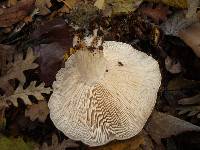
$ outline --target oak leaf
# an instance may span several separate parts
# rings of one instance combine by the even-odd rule
[[[14,62],[7,63],[9,64],[5,67],[7,67],[7,71],[4,75],[0,77],[0,88],[1,88],[5,91],[6,95],[9,95],[11,93],[6,91],[8,91],[12,88],[9,83],[9,80],[13,79],[17,79],[23,84],[25,83],[26,79],[24,72],[25,70],[34,69],[39,66],[37,65],[39,64],[34,63],[34,61],[37,57],[37,55],[34,55],[34,54],[31,48],[29,48],[26,55],[25,59],[23,59],[23,54],[19,54],[15,55],[14,60]]]
[[[24,89],[22,84],[19,84],[18,88],[15,90],[13,94],[9,96],[5,96],[5,95],[0,97],[0,100],[3,101],[10,101],[12,102],[14,106],[18,107],[18,98],[22,99],[25,104],[28,105],[32,105],[32,103],[29,98],[28,96],[32,95],[33,96],[38,100],[44,100],[44,98],[41,93],[43,93],[50,94],[51,90],[50,88],[46,88],[44,87],[44,83],[42,83],[38,86],[36,86],[36,82],[34,81],[32,82],[31,82],[29,86],[25,89]]]

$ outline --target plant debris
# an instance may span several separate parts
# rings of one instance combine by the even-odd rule
[[[86,0],[2,0],[0,3],[0,149],[5,150],[63,150],[67,149],[80,150],[100,150],[109,149],[113,150],[158,149],[164,150],[171,149],[175,150],[200,149],[200,143],[199,137],[200,123],[200,31],[200,0],[194,0]],[[65,61],[80,48],[74,47],[75,37],[83,38],[92,34],[94,30],[98,30],[97,35],[102,37],[104,41],[116,41],[126,43],[143,52],[157,60],[159,64],[162,77],[162,84],[158,93],[156,106],[152,114],[141,133],[128,140],[120,141],[114,141],[103,146],[92,148],[80,142],[71,140],[62,133],[55,127],[50,118],[48,106],[48,102],[54,87],[52,87],[54,80],[55,82],[57,72],[65,65]],[[126,63],[119,61],[117,65],[121,67],[126,66]],[[110,72],[109,68],[104,72]]]

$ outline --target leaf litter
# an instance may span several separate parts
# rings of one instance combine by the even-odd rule
[[[198,148],[198,139],[200,122],[199,118],[200,114],[200,103],[199,99],[200,89],[200,82],[199,35],[199,0],[133,0],[129,1],[115,0],[48,0],[5,0],[0,3],[0,93],[0,129],[1,133],[0,144],[6,144],[11,145],[17,141],[16,136],[19,137],[19,141],[20,145],[30,149],[45,150],[84,149],[95,149],[100,150],[109,149],[113,150],[158,149],[177,149]],[[47,104],[50,95],[52,91],[51,86],[59,69],[63,67],[65,61],[76,51],[73,47],[73,35],[87,36],[96,28],[101,30],[105,40],[112,40],[125,42],[155,58],[159,63],[163,80],[158,96],[156,107],[141,133],[131,139],[123,141],[114,141],[104,146],[93,148],[87,146],[80,142],[76,142],[63,135],[59,130],[55,128],[49,117],[49,110]],[[187,140],[187,136],[190,136],[194,143]]]

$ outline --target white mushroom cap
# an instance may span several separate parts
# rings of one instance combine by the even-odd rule
[[[56,80],[53,85],[54,91],[49,101],[48,105],[50,109],[50,117],[57,128],[62,131],[65,135],[74,140],[81,140],[82,142],[91,146],[97,146],[105,144],[115,139],[120,140],[131,138],[140,132],[148,119],[156,102],[157,94],[161,81],[159,66],[156,60],[146,54],[135,49],[131,46],[124,43],[112,41],[106,41],[103,45],[103,50],[96,50],[93,52],[83,49],[78,51],[68,59],[64,66],[66,67],[61,69],[56,76]]]

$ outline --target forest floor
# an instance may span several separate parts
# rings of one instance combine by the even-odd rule
[[[81,0],[0,0],[0,150],[63,150],[67,149],[78,150],[156,150],[196,150],[200,149],[200,40],[200,1],[198,0]],[[143,130],[137,135],[129,140],[119,141],[114,141],[104,146],[96,147],[90,147],[78,141],[71,140],[55,127],[49,116],[48,102],[49,98],[53,91],[52,87],[56,74],[64,64],[68,57],[73,54],[73,38],[75,34],[86,36],[92,33],[96,28],[101,28],[103,35],[105,41],[120,41],[131,45],[135,48],[150,55],[159,62],[162,79],[162,83],[159,91],[156,105],[152,114],[148,120]]]

